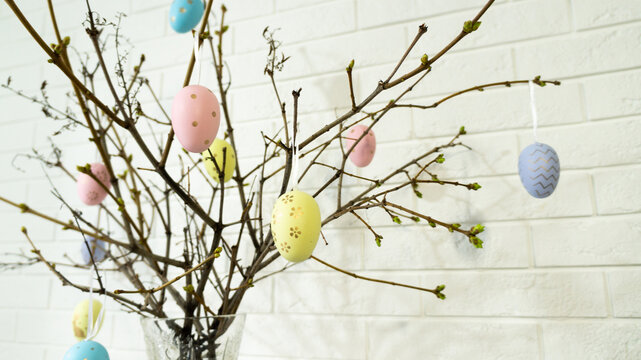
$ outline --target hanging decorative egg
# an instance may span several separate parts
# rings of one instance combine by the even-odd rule
[[[364,167],[370,164],[374,156],[376,148],[376,138],[371,128],[369,131],[354,148],[349,155],[350,160],[358,167]],[[345,151],[347,152],[354,144],[358,140],[362,134],[366,132],[368,127],[364,125],[355,125],[347,134],[345,144]]]
[[[551,195],[557,186],[560,176],[560,164],[558,155],[552,147],[546,144],[536,142],[530,145],[523,150],[519,157],[519,173],[521,181],[523,185],[530,195],[536,198],[545,198]]]
[[[77,193],[83,203],[87,205],[98,205],[104,200],[107,195],[107,191],[96,181],[90,176],[84,173],[80,173],[77,178]],[[110,177],[106,167],[101,163],[93,163],[90,165],[92,174],[109,190],[111,186]]]
[[[280,254],[287,260],[291,262],[300,262],[308,259],[311,255],[316,245],[320,233],[321,223],[320,209],[315,199],[307,193],[298,190],[294,190],[280,196],[273,208],[271,224],[271,229],[274,242]]]
[[[196,153],[201,153],[207,149],[213,142],[217,134],[220,123],[220,105],[215,95],[208,88],[198,85],[189,85],[180,90],[176,95],[173,100],[171,112],[171,120],[173,129],[178,140],[184,148],[188,151]]]
[[[232,178],[236,164],[236,157],[232,146],[226,141],[222,139],[216,138],[208,150],[202,152],[203,161],[207,172],[216,182],[219,182],[219,174],[216,165],[216,163],[220,169],[225,165],[223,170],[224,176],[224,182],[228,181]],[[216,161],[215,165],[209,152],[210,150]],[[224,152],[225,156],[222,156]]]
[[[101,240],[97,240],[92,237],[87,237],[87,242],[91,251],[91,255],[93,255],[93,260],[97,263],[101,261],[105,258],[106,254],[107,247],[107,243]],[[92,264],[91,259],[90,253],[84,240],[83,240],[81,244],[80,250],[82,258],[84,264],[88,265]]]
[[[78,303],[73,312],[72,324],[74,335],[78,340],[82,340],[86,338],[88,329],[89,299],[82,301]],[[96,327],[96,322],[98,318],[100,311],[102,308],[102,303],[99,301],[94,299],[92,303],[92,311],[93,319],[92,328]],[[101,323],[97,325],[99,330],[102,324],[102,320]]]
[[[110,359],[107,351],[104,346],[97,342],[89,340],[85,340],[78,343],[72,346],[64,355],[63,360],[108,360]]]
[[[185,33],[193,29],[200,21],[204,12],[204,3],[200,0],[174,0],[170,8],[169,15],[170,26],[178,33]]]

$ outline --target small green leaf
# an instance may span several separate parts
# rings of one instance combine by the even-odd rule
[[[421,63],[426,66],[429,64],[429,59],[427,54],[423,54],[421,58]]]
[[[471,231],[473,234],[477,234],[482,233],[485,229],[485,228],[482,224],[478,224],[473,227],[472,227]]]
[[[437,285],[436,291],[439,292],[443,291],[445,289],[445,285],[439,285],[438,287]]]
[[[346,68],[346,71],[350,72],[353,68],[355,63],[355,61],[356,60],[352,59]]]
[[[414,190],[415,195],[419,198],[422,198],[423,196],[423,195],[420,191],[416,190]]]
[[[381,247],[381,242],[382,236],[376,235],[375,238],[375,240],[377,247]]]
[[[393,222],[394,222],[398,224],[401,224],[402,223],[401,219],[397,216],[395,216],[392,218]]]
[[[195,290],[193,285],[191,284],[187,285],[182,288],[188,293],[193,293]]]
[[[467,133],[464,126],[461,126],[459,130],[459,134],[462,135],[468,134]]]
[[[474,183],[470,185],[471,189],[476,191],[477,190],[478,190],[483,187],[482,186],[475,182],[476,183]]]
[[[428,225],[432,227],[433,228],[437,227],[436,226],[436,223],[435,223],[432,221],[428,221]]]
[[[483,248],[483,241],[479,238],[475,236],[471,236],[470,235],[469,240],[476,248]]]
[[[415,222],[417,223],[420,222],[420,218],[417,216],[412,216],[411,219]]]
[[[435,161],[440,164],[444,163],[445,159],[443,155],[444,154],[439,154],[437,158],[436,157]]]
[[[445,294],[441,293],[437,293],[436,295],[439,299],[443,300],[447,299],[446,298]]]

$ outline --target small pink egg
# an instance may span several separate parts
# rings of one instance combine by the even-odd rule
[[[174,98],[171,111],[172,126],[178,140],[184,148],[188,151],[196,153],[200,153],[208,149],[216,137],[220,123],[220,106],[216,97],[208,88],[198,85],[189,85],[180,90]]]
[[[349,155],[350,160],[358,167],[364,167],[370,164],[374,156],[376,148],[376,138],[371,128],[367,134],[355,146],[351,153]],[[345,152],[349,151],[354,144],[367,129],[369,126],[361,125],[356,125],[347,133],[345,143]]]
[[[82,202],[88,205],[98,205],[104,200],[107,195],[106,190],[90,176],[81,172],[77,178],[77,193]],[[91,171],[96,178],[109,190],[111,186],[110,178],[106,167],[101,163],[94,163],[90,165],[91,167]]]

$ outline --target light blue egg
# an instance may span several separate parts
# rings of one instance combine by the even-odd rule
[[[85,340],[78,343],[72,346],[66,353],[63,360],[109,360],[109,356],[107,350],[100,344],[98,342]]]
[[[89,246],[92,250],[93,256],[95,262],[100,262],[105,258],[106,254],[107,247],[107,243],[101,240],[97,240],[92,237],[87,237],[87,241]],[[89,251],[83,239],[81,243],[80,251],[84,264],[88,265],[91,264],[91,260]]]
[[[521,181],[523,185],[530,195],[536,198],[545,198],[551,195],[554,191],[559,181],[560,175],[560,163],[558,155],[552,147],[546,144],[536,142],[530,145],[523,150],[519,157],[519,173]]]
[[[169,15],[170,26],[178,33],[185,33],[191,31],[200,21],[204,12],[204,5],[202,0],[174,0],[170,8]]]

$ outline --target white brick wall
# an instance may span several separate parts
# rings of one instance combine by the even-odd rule
[[[520,187],[516,164],[519,151],[531,141],[527,88],[515,87],[469,94],[429,111],[394,110],[376,131],[380,144],[374,164],[358,173],[383,174],[400,152],[411,154],[442,141],[464,124],[469,131],[466,141],[474,151],[453,151],[444,165],[444,175],[478,181],[484,189],[472,193],[461,189],[422,186],[423,200],[406,193],[397,195],[417,208],[446,220],[486,224],[485,249],[475,250],[461,237],[419,226],[396,226],[376,211],[367,216],[385,238],[380,249],[354,219],[342,220],[326,232],[331,246],[318,245],[317,256],[346,268],[367,275],[428,286],[447,284],[445,303],[425,294],[361,282],[324,269],[316,263],[303,263],[250,289],[242,308],[248,315],[242,351],[244,360],[293,359],[636,359],[641,357],[641,173],[641,2],[637,0],[501,0],[488,11],[478,32],[463,40],[409,96],[413,102],[428,103],[449,92],[481,83],[542,75],[563,80],[563,86],[537,89],[540,120],[539,140],[554,146],[560,156],[564,175],[555,194],[547,200],[534,200]],[[344,66],[355,57],[356,96],[364,97],[393,66],[423,21],[430,27],[409,60],[412,65],[422,53],[432,54],[450,40],[485,1],[479,0],[229,0],[230,31],[225,47],[234,82],[230,95],[242,158],[253,163],[262,152],[255,128],[273,129],[279,112],[263,72],[265,48],[261,33],[264,26],[280,27],[285,52],[292,57],[279,79],[283,94],[302,85],[302,132],[308,133],[349,104]],[[69,312],[82,295],[62,286],[41,265],[16,271],[0,273],[0,359],[58,360],[72,342]],[[173,34],[166,22],[169,1],[114,0],[92,2],[105,17],[126,11],[124,31],[136,45],[131,57],[147,54],[146,72],[166,105],[180,86],[192,43],[190,37]],[[42,118],[39,107],[2,90],[0,96],[0,194],[58,214],[61,210],[48,193],[48,184],[38,165],[20,161],[27,173],[17,171],[10,165],[15,153],[48,146],[46,138],[58,126]],[[3,3],[0,7],[0,81],[11,75],[15,86],[33,93],[45,78],[49,80],[51,98],[64,104],[65,79],[55,72]],[[0,203],[0,254],[26,247],[18,228],[25,224],[45,253],[75,255],[79,239]],[[112,302],[99,338],[117,360],[144,358],[144,350],[136,316],[120,312]],[[79,49],[89,48],[81,27],[84,0],[56,0],[61,27]],[[95,153],[85,143],[86,134],[67,134],[58,139],[71,166],[92,160]],[[52,39],[45,6],[41,2],[19,1],[36,28]],[[73,198],[74,185],[53,174],[59,190]],[[202,82],[213,82],[211,70],[205,69]],[[394,90],[378,100],[382,103],[398,91]],[[71,276],[83,279],[85,275],[75,270]],[[320,177],[302,185],[314,186]]]

